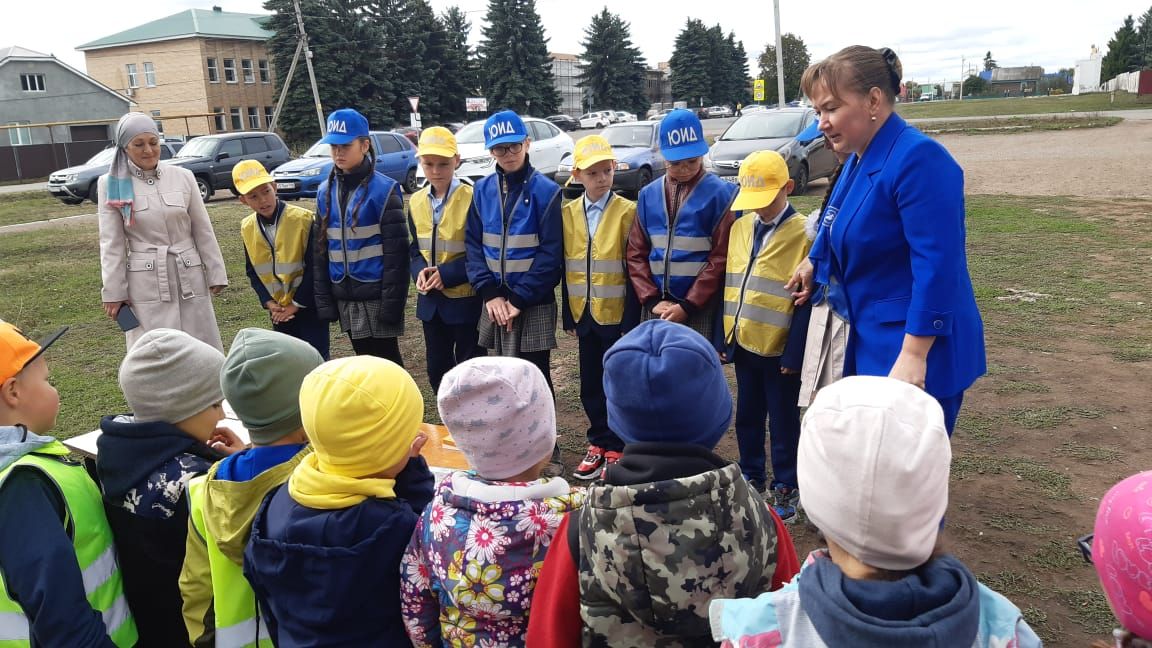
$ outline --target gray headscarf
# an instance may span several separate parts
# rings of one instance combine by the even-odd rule
[[[152,117],[139,112],[130,112],[121,117],[116,127],[115,136],[116,153],[107,176],[106,188],[107,204],[119,209],[124,219],[125,226],[132,225],[134,210],[134,192],[132,182],[132,175],[125,147],[136,137],[142,134],[153,134],[159,137],[159,133],[155,122]]]

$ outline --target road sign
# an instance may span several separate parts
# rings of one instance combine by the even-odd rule
[[[414,112],[410,114],[410,126],[413,128],[422,128],[421,117],[419,113]]]
[[[488,106],[487,99],[483,97],[466,97],[466,112],[488,112]]]
[[[765,79],[754,79],[754,101],[765,101]]]
[[[409,96],[408,99],[412,108],[412,112],[414,113],[418,112],[418,105],[420,97],[418,96]]]

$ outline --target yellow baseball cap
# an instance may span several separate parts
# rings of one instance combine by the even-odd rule
[[[419,138],[417,156],[433,155],[451,158],[458,154],[457,143],[454,135],[445,127],[436,126],[423,130]]]
[[[740,167],[738,179],[740,187],[739,192],[731,207],[732,210],[753,210],[768,206],[775,200],[780,191],[788,182],[790,178],[787,163],[777,151],[758,151],[745,158]]]
[[[242,195],[246,195],[254,189],[264,184],[274,182],[272,178],[261,163],[255,160],[243,160],[235,166],[232,173],[233,182],[238,192]]]
[[[582,138],[576,142],[574,153],[574,168],[582,170],[604,160],[615,160],[616,158],[611,146],[605,138],[599,135],[590,135]]]

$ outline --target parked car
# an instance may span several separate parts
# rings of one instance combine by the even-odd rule
[[[392,132],[401,134],[409,140],[415,145],[418,145],[419,136],[422,129],[420,128],[409,126],[401,126],[392,130]]]
[[[449,122],[442,125],[450,131],[450,132],[455,133],[461,129],[465,124],[464,122]]]
[[[711,147],[706,163],[711,171],[723,179],[732,182],[738,182],[739,168],[746,156],[759,150],[777,150],[787,161],[791,178],[795,181],[794,194],[803,194],[810,180],[831,176],[836,166],[835,155],[824,146],[824,136],[820,134],[810,141],[800,142],[796,137],[816,119],[815,111],[807,107],[787,107],[742,116],[730,125]]]
[[[574,118],[566,114],[558,114],[546,117],[546,120],[554,124],[562,130],[565,131],[572,131],[577,129],[580,127],[580,123]]]
[[[768,107],[762,104],[750,104],[742,107],[741,110],[741,115],[756,114],[754,113],[762,112],[769,109]]]
[[[83,164],[62,169],[50,174],[47,189],[49,193],[66,204],[77,205],[86,200],[97,203],[97,182],[100,177],[108,172],[115,153],[115,147],[109,147],[92,156]],[[161,160],[171,159],[182,146],[182,142],[170,142],[166,141],[161,143]]]
[[[291,161],[272,172],[278,196],[286,199],[315,198],[320,185],[330,174],[333,164],[330,154],[330,144],[317,142],[300,158]],[[413,193],[416,189],[416,170],[418,165],[415,147],[406,136],[394,132],[372,131],[370,135],[376,156],[375,167],[377,171],[401,183],[407,193]]]
[[[584,129],[599,128],[603,128],[612,123],[612,118],[609,116],[607,111],[597,111],[584,114],[578,120],[580,128]]]
[[[660,121],[674,110],[674,108],[667,108],[659,111],[652,119],[652,121]]]
[[[554,177],[562,162],[573,156],[574,144],[572,138],[547,120],[531,117],[523,117],[531,142],[529,148],[530,160],[533,167],[541,173],[549,177]],[[484,121],[474,121],[455,133],[461,162],[454,175],[475,182],[495,172],[495,160],[485,148],[483,131]],[[417,187],[423,187],[427,182],[422,169],[417,167]]]
[[[607,127],[600,134],[606,138],[617,158],[613,190],[635,194],[648,183],[664,174],[666,170],[666,162],[659,149],[658,129],[658,120],[621,123]],[[583,194],[583,186],[575,180],[568,182],[572,171],[571,160],[561,164],[555,178],[564,188],[564,197],[573,198]]]
[[[726,106],[712,106],[706,109],[706,116],[709,118],[722,118],[731,117],[734,115],[733,111],[730,107],[725,105]]]
[[[637,121],[637,115],[629,112],[623,111],[615,111],[614,113],[617,119],[617,123],[629,122],[633,122]]]
[[[227,189],[237,194],[232,179],[232,169],[241,161],[250,159],[260,161],[268,171],[272,171],[289,160],[292,154],[277,134],[257,131],[209,135],[195,138],[186,143],[174,157],[160,163],[183,167],[193,172],[202,198],[207,202],[216,190]]]

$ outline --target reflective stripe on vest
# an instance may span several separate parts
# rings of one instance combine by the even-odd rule
[[[747,350],[762,356],[777,356],[783,353],[794,309],[792,293],[784,288],[794,270],[808,253],[810,246],[805,230],[805,217],[797,214],[788,217],[773,230],[753,261],[751,257],[757,214],[751,212],[734,222],[730,235],[724,296],[723,322],[726,342],[735,342]]]
[[[327,233],[328,265],[330,278],[333,283],[340,283],[346,276],[365,283],[380,282],[383,271],[383,255],[380,222],[390,196],[400,191],[398,183],[376,171],[366,185],[358,185],[349,195],[346,205],[342,210],[336,195],[339,191],[338,184],[326,180],[318,189],[317,204],[321,224]],[[358,204],[360,209],[356,220],[352,220],[352,213]]]
[[[16,466],[37,470],[57,488],[65,503],[65,518],[62,522],[70,533],[87,599],[92,608],[100,612],[108,635],[118,647],[134,646],[138,637],[135,624],[123,593],[122,577],[116,559],[112,533],[105,517],[100,491],[81,466],[63,460],[69,452],[61,443],[54,441],[30,454],[25,455],[0,472],[0,490]],[[28,620],[19,605],[8,596],[8,591],[0,574],[0,646],[31,646],[31,632]]]
[[[304,257],[313,221],[313,213],[298,206],[286,204],[278,218],[275,230],[275,241],[270,242],[258,220],[259,216],[253,212],[241,222],[241,234],[250,261],[262,284],[276,302],[284,307],[291,304],[296,290],[302,282],[305,264]]]
[[[565,250],[565,276],[569,305],[574,318],[579,320],[587,308],[594,321],[602,325],[615,325],[622,322],[628,281],[625,258],[628,236],[635,218],[636,204],[613,194],[607,202],[595,234],[590,240],[583,198],[570,201],[563,209],[564,246]]]
[[[472,202],[473,186],[461,183],[452,192],[443,210],[439,224],[433,223],[433,210],[430,198],[431,184],[412,196],[409,203],[409,214],[413,224],[421,253],[427,265],[436,266],[451,262],[466,255],[465,234],[468,212]],[[472,296],[476,293],[469,282],[445,288],[440,292],[446,297],[455,298]]]
[[[271,648],[273,644],[266,624],[259,618],[255,594],[242,572],[242,566],[236,564],[223,555],[214,538],[207,531],[204,519],[204,504],[207,476],[201,475],[190,481],[187,488],[190,518],[193,529],[205,542],[211,575],[212,601],[212,613],[215,623],[215,648],[247,648],[252,647]]]
[[[712,235],[733,202],[739,186],[721,180],[714,175],[705,173],[683,203],[674,219],[669,217],[665,195],[666,176],[641,190],[636,214],[650,243],[649,263],[657,288],[664,294],[683,300],[706,264],[713,245]]]
[[[541,220],[547,216],[548,210],[553,201],[558,199],[559,187],[535,170],[525,182],[519,197],[505,222],[503,208],[504,196],[501,186],[502,176],[494,174],[479,181],[475,188],[475,207],[482,224],[481,246],[488,270],[492,272],[498,282],[504,285],[515,285],[531,269],[540,241],[539,237]]]

